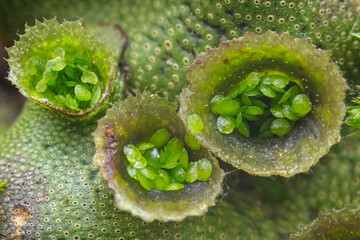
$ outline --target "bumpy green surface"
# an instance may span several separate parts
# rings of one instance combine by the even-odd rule
[[[197,239],[287,239],[290,233],[295,233],[299,225],[310,223],[320,211],[327,213],[333,208],[351,207],[357,209],[360,205],[358,190],[360,186],[359,139],[346,140],[316,166],[310,173],[297,176],[289,180],[257,178],[238,172],[229,175],[227,183],[231,190],[225,190],[226,196],[203,217],[188,218],[180,223],[165,223],[156,222],[148,224],[115,209],[112,192],[98,175],[99,169],[91,165],[94,148],[91,132],[96,128],[96,123],[72,123],[57,114],[29,102],[22,116],[6,136],[0,137],[0,178],[9,180],[8,185],[0,191],[0,239],[12,239],[18,236],[25,239]],[[146,84],[151,91],[161,90],[163,95],[176,96],[186,84],[184,65],[190,65],[196,51],[203,51],[206,45],[215,46],[222,40],[242,35],[246,31],[262,33],[269,29],[280,32],[289,31],[293,37],[310,37],[317,46],[326,49],[334,49],[333,58],[337,60],[352,86],[356,83],[359,71],[355,66],[359,59],[358,50],[359,41],[348,36],[357,15],[353,9],[348,9],[349,1],[290,1],[237,1],[233,0],[211,1],[204,7],[199,5],[200,1],[101,1],[78,1],[72,0],[50,1],[37,0],[31,1],[0,1],[0,37],[6,37],[12,42],[13,34],[27,22],[32,25],[33,18],[50,17],[57,15],[59,19],[65,17],[70,21],[84,16],[85,22],[114,20],[120,24],[128,36],[129,44],[124,56],[124,62],[129,64],[127,79],[131,86],[144,88]]]

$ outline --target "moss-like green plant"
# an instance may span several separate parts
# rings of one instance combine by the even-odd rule
[[[4,188],[7,184],[9,182],[7,180],[1,179],[0,180],[0,189]]]

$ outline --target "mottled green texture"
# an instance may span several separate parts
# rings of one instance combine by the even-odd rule
[[[230,163],[236,167],[250,173],[264,176],[277,175],[289,177],[300,172],[305,172],[327,153],[332,145],[340,140],[340,130],[345,112],[344,95],[345,83],[336,64],[329,61],[331,53],[324,51],[316,50],[314,46],[306,40],[294,39],[286,33],[280,35],[269,31],[262,35],[257,35],[249,33],[244,37],[225,42],[215,49],[210,49],[205,53],[198,55],[194,63],[188,70],[189,87],[184,89],[180,97],[180,108],[179,115],[185,124],[190,116],[197,114],[202,121],[204,126],[202,132],[194,135],[201,144],[223,160]],[[302,119],[295,123],[294,129],[288,134],[280,138],[266,139],[247,138],[246,134],[240,134],[235,131],[231,134],[225,135],[216,130],[219,126],[219,122],[211,110],[211,101],[218,95],[226,95],[237,86],[241,80],[255,70],[260,72],[268,70],[280,72],[290,77],[300,85],[313,104],[313,110]],[[246,105],[245,97],[249,105],[253,104],[246,95],[242,95],[242,102]]]
[[[148,224],[114,208],[113,193],[98,175],[99,169],[91,165],[94,147],[90,134],[96,127],[95,123],[72,123],[57,114],[28,103],[22,116],[8,134],[0,137],[0,178],[10,179],[7,187],[0,191],[0,238],[47,239],[207,239],[287,239],[290,233],[298,232],[298,226],[310,223],[316,217],[318,212],[328,213],[334,208],[339,209],[349,205],[357,209],[360,205],[358,190],[360,186],[359,138],[347,139],[307,174],[302,174],[288,180],[253,177],[238,171],[227,176],[230,189],[205,216],[188,218],[178,223],[166,223],[156,222]],[[262,33],[269,29],[281,32],[289,31],[292,36],[301,38],[310,37],[315,45],[324,49],[334,49],[332,58],[338,61],[352,88],[348,96],[355,96],[357,91],[353,86],[357,84],[359,72],[356,66],[359,60],[359,40],[348,36],[357,14],[348,1],[313,1],[239,0],[209,1],[207,5],[198,5],[206,1],[150,1],[136,0],[132,1],[98,0],[81,1],[69,0],[53,1],[45,0],[2,0],[0,4],[0,37],[8,39],[11,45],[15,34],[27,22],[32,25],[36,16],[39,20],[43,16],[50,18],[57,15],[59,19],[75,20],[84,16],[84,22],[117,22],[129,36],[129,44],[121,65],[127,72],[127,82],[133,87],[144,88],[147,84],[150,91],[160,91],[173,98],[180,93],[182,87],[187,84],[183,65],[188,66],[193,60],[195,51],[203,52],[206,45],[214,47],[222,40],[240,36],[249,31]],[[352,229],[340,222],[346,231]],[[359,32],[359,26],[355,25],[354,32]]]
[[[205,158],[209,159],[213,167],[213,173],[211,177],[208,181],[199,181],[192,183],[187,183],[183,190],[172,192],[154,190],[150,191],[145,190],[138,182],[130,177],[127,170],[128,162],[124,153],[124,147],[130,144],[136,144],[149,141],[153,133],[165,127],[173,138],[166,147],[171,148],[170,144],[176,148],[177,142],[174,138],[184,139],[185,133],[185,129],[176,112],[176,104],[172,104],[165,99],[147,93],[143,93],[133,97],[128,97],[124,102],[116,102],[113,106],[98,123],[98,127],[94,133],[96,152],[94,159],[94,163],[101,167],[100,173],[102,177],[109,181],[109,185],[115,192],[115,203],[118,208],[128,211],[146,221],[160,220],[165,221],[179,221],[188,216],[198,216],[203,214],[209,207],[214,205],[216,197],[220,194],[222,187],[222,180],[224,176],[224,172],[219,168],[217,161],[207,150],[203,149],[195,151],[188,148],[189,158],[189,162],[194,162],[200,159]],[[131,156],[131,150],[127,149],[128,156]],[[143,183],[148,186],[151,183]]]

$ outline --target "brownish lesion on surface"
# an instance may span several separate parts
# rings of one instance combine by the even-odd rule
[[[16,228],[17,229],[13,232],[11,237],[17,240],[20,239],[21,239],[22,232],[23,227],[27,224],[31,216],[31,215],[27,210],[25,207],[21,206],[12,210],[10,214],[11,214],[11,221],[14,225]]]
[[[115,126],[113,125],[107,124],[106,123],[104,136],[106,140],[105,148],[106,156],[105,162],[106,160],[106,174],[102,174],[102,175],[106,180],[114,178],[115,173],[116,175],[116,170],[117,156],[120,154],[119,143],[117,136],[115,133]]]
[[[39,184],[42,179],[35,174],[35,169],[28,165],[28,159],[24,157],[19,156],[6,159],[2,159],[0,156],[0,178],[8,180],[8,184],[0,193],[0,240],[7,239],[13,239],[17,240],[24,239],[34,239],[31,234],[38,221],[40,215],[39,210],[46,200],[47,202],[47,192],[41,188]]]

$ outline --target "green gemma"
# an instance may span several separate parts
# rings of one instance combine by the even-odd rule
[[[312,110],[312,105],[308,96],[304,94],[300,85],[290,77],[273,71],[260,72],[252,72],[237,86],[227,96],[217,95],[213,97],[210,103],[211,111],[217,118],[217,129],[224,134],[230,134],[236,129],[242,135],[246,137],[264,138],[281,137],[287,135],[293,128],[296,122],[308,114]]]
[[[186,149],[182,140],[178,138],[172,138],[168,130],[163,128],[157,131],[153,134],[148,142],[144,142],[137,145],[129,144],[124,147],[124,153],[129,163],[127,170],[129,176],[137,181],[147,190],[175,191],[184,188],[185,183],[192,183],[197,180],[202,181],[206,181],[210,178],[212,171],[212,165],[208,159],[202,159],[193,162],[189,162],[188,152]],[[200,150],[200,145],[195,138],[187,134],[185,136],[185,141],[189,148],[193,150]]]
[[[349,115],[345,122],[347,124],[350,126],[357,127],[355,128],[360,128],[360,99],[354,99],[353,101],[355,105],[347,108],[348,115]]]

